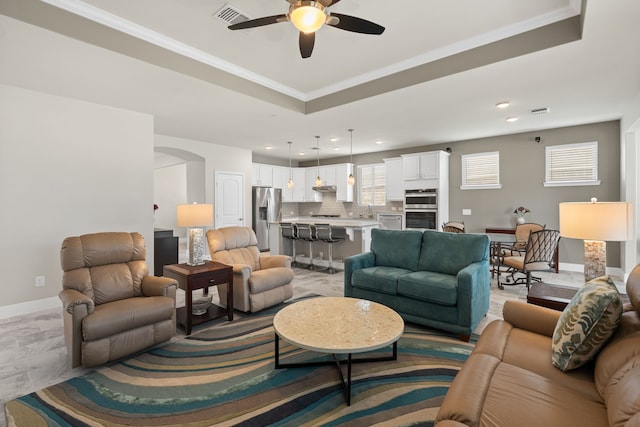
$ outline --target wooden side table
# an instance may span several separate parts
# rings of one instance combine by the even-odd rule
[[[178,282],[179,288],[185,291],[185,307],[177,308],[176,313],[177,323],[185,328],[186,335],[190,335],[193,326],[214,319],[227,315],[229,321],[233,321],[233,270],[232,266],[217,262],[207,261],[205,264],[197,266],[191,266],[187,264],[175,264],[164,266],[163,272],[165,277],[173,278]],[[193,316],[192,307],[192,291],[199,289],[203,289],[203,293],[206,295],[210,286],[217,286],[223,284],[228,284],[226,309],[212,303],[207,312],[201,315]]]
[[[539,283],[532,283],[527,296],[527,302],[531,304],[537,305],[561,311],[566,307],[580,288],[545,283],[540,281]],[[624,294],[620,294],[623,304],[629,303],[628,295]]]

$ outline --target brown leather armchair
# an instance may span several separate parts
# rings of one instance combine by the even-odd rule
[[[175,301],[177,282],[169,278],[150,276],[145,260],[146,250],[144,239],[139,233],[105,232],[65,238],[62,244],[61,253],[61,266],[63,270],[63,289],[59,294],[63,307],[65,339],[71,359],[72,368],[78,366],[91,367],[107,363],[168,340],[175,334]]]
[[[261,255],[257,246],[257,239],[254,231],[248,227],[233,226],[209,230],[206,235],[212,260],[232,266],[234,278],[233,287],[234,308],[244,312],[256,312],[284,301],[292,297],[293,289],[291,283],[294,277],[290,257],[281,255]],[[227,285],[217,286],[221,304],[225,304],[227,292]]]

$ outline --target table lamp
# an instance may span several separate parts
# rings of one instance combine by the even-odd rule
[[[189,259],[187,264],[193,266],[204,264],[204,254],[205,250],[204,235],[204,231],[200,227],[213,225],[213,204],[195,204],[189,204],[177,205],[177,226],[182,227],[189,227],[189,240],[188,245]]]
[[[584,240],[584,270],[585,282],[606,274],[606,241],[624,241],[632,239],[632,204],[627,202],[597,202],[597,198],[592,198],[590,202],[568,202],[559,204],[559,215],[560,233],[561,237]]]

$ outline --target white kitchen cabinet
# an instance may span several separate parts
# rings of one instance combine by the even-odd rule
[[[418,180],[437,179],[439,178],[440,152],[430,152],[428,153],[422,153],[406,155],[402,156],[403,161],[404,179],[405,181]]]
[[[289,173],[289,168],[287,167],[285,172],[287,173],[283,177],[282,200],[284,203],[299,202],[304,202],[305,192],[305,168],[292,168],[291,175]],[[290,190],[287,185],[290,176],[291,176],[295,186]]]
[[[287,188],[287,183],[289,176],[289,168],[281,166],[273,166],[273,173],[272,171],[273,182],[272,186],[275,188],[279,188],[283,190]]]
[[[336,185],[337,189],[336,194],[336,201],[348,202],[352,202],[354,193],[353,188],[355,186],[348,185],[348,177],[353,171],[353,164],[349,163],[344,164],[339,164],[335,166]]]
[[[318,172],[316,167],[305,168],[305,183],[304,192],[305,190],[304,199],[305,202],[322,202],[322,193],[312,190],[312,187],[315,186],[315,182]]]
[[[322,180],[322,185],[337,185],[336,176],[336,167],[332,165],[328,166],[320,166],[320,176]]]
[[[386,199],[389,201],[403,201],[405,189],[403,171],[403,158],[399,157],[393,158],[383,159],[385,164],[385,177],[386,181],[385,185],[386,191]]]
[[[273,186],[273,166],[264,164],[254,163],[252,165],[252,185],[257,186]]]
[[[294,183],[294,187],[292,191],[292,202],[305,202],[306,175],[305,168],[294,168],[292,174]]]

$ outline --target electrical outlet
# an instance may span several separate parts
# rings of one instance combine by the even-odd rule
[[[462,215],[467,216],[471,215],[472,213],[471,214],[471,209],[463,209],[462,211]]]
[[[36,276],[35,279],[35,286],[38,287],[44,287],[45,285],[45,276]]]

